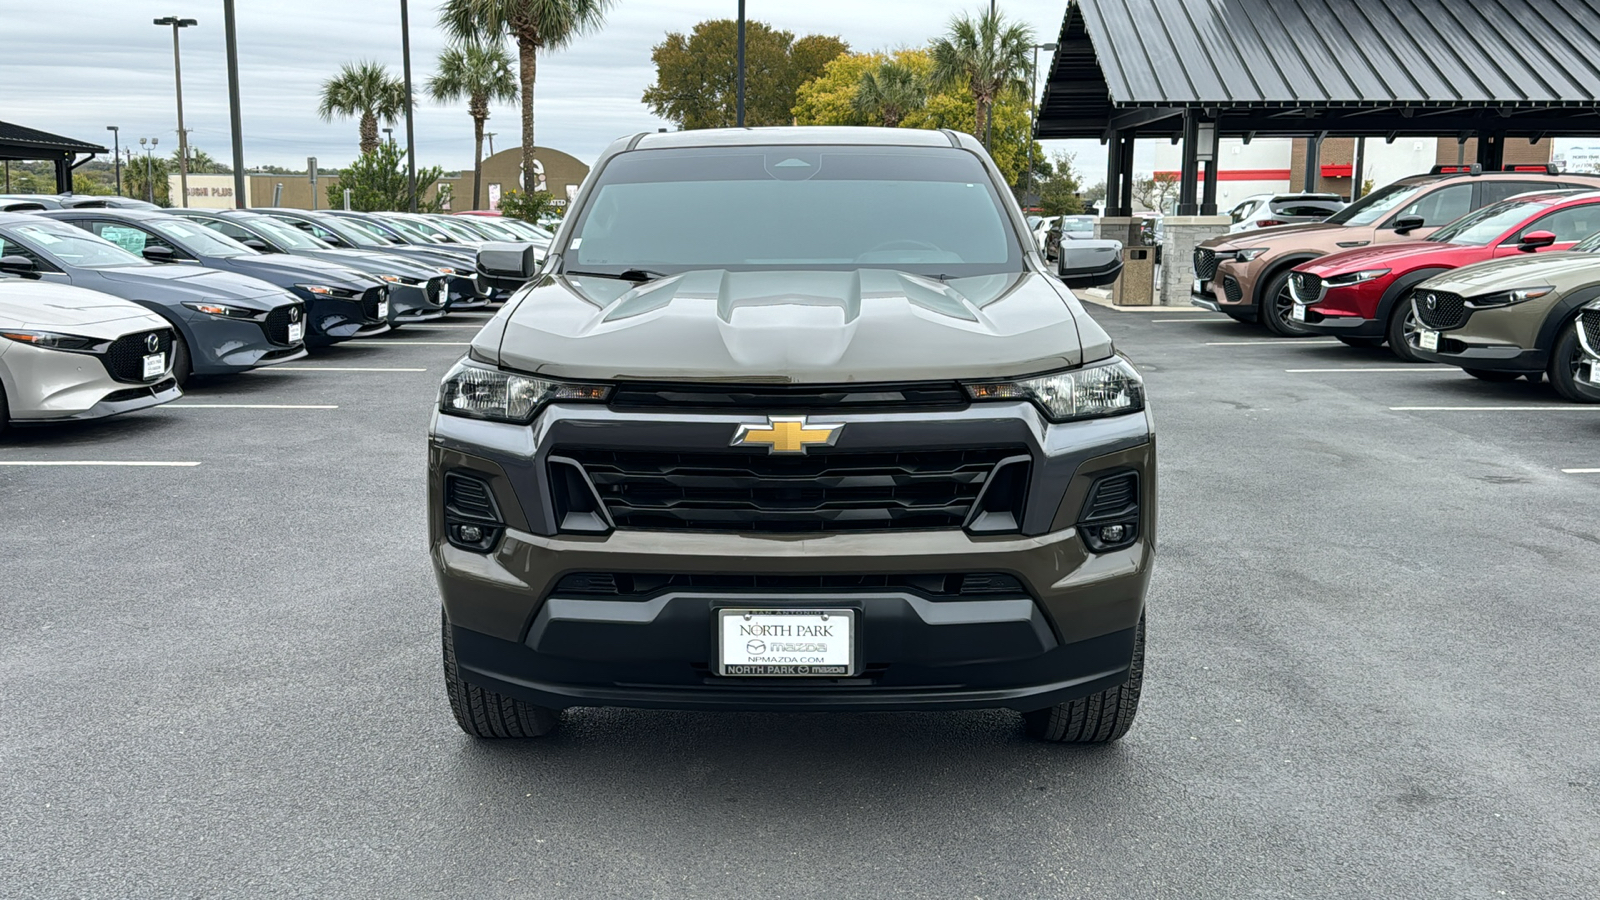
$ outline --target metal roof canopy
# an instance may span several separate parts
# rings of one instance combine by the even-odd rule
[[[58,191],[64,193],[72,190],[71,171],[99,154],[109,152],[102,146],[73,139],[6,122],[0,121],[0,161],[54,161]],[[81,160],[77,159],[78,154],[88,154]]]

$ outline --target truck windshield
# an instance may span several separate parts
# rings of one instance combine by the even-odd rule
[[[614,274],[635,268],[669,274],[696,269],[764,270],[888,268],[932,276],[959,277],[1022,271],[1023,249],[983,166],[973,154],[954,148],[869,147],[812,145],[665,149],[625,153],[611,160],[600,173],[563,250],[567,268]]]

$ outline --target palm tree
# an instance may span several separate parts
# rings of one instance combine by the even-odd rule
[[[876,71],[868,71],[863,74],[853,101],[854,108],[863,115],[878,118],[885,127],[897,127],[906,114],[923,106],[926,101],[926,87],[915,71],[909,67],[891,60],[882,63]]]
[[[518,52],[522,126],[521,133],[524,178],[531,178],[535,170],[534,106],[537,54],[542,50],[555,50],[568,45],[577,37],[599,27],[614,0],[445,0],[440,11],[440,24],[453,37],[464,40],[493,39],[507,34],[515,41]]]
[[[489,104],[494,101],[508,102],[516,99],[519,93],[517,79],[511,68],[511,60],[504,47],[498,40],[488,43],[458,40],[443,50],[438,60],[438,70],[427,82],[426,89],[435,102],[446,103],[467,98],[469,115],[473,118],[475,145],[472,209],[480,209],[483,146],[486,122],[490,116]]]
[[[973,94],[975,105],[975,133],[986,141],[992,106],[997,99],[1006,95],[1026,95],[1031,67],[1030,54],[1033,42],[1033,31],[1025,25],[1008,21],[1002,12],[981,12],[976,19],[965,14],[952,18],[947,35],[936,39],[930,47],[933,63],[930,84],[937,91],[964,84]]]
[[[379,144],[379,121],[393,122],[406,108],[404,81],[390,75],[385,66],[370,60],[344,64],[337,76],[324,82],[318,112],[324,121],[331,121],[336,117],[360,117],[360,148],[363,155],[372,152]]]

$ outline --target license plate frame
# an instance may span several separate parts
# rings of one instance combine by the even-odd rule
[[[1440,332],[1424,329],[1417,332],[1417,345],[1419,349],[1430,351],[1437,351],[1440,336]]]
[[[389,316],[390,301],[386,299],[379,302],[378,307],[378,318],[380,319],[387,320]]]
[[[292,344],[302,342],[304,338],[305,326],[304,321],[289,323],[287,330],[287,337],[288,343]]]
[[[160,377],[166,370],[166,353],[156,353],[143,356],[142,379],[149,380]]]
[[[1307,321],[1307,306],[1299,302],[1294,302],[1292,307],[1291,316],[1291,320],[1303,323]]]
[[[715,673],[722,677],[773,679],[796,678],[849,678],[859,675],[858,645],[860,616],[858,610],[846,607],[775,608],[774,607],[717,607],[713,634]],[[843,635],[834,630],[829,634],[785,632],[776,630],[781,626],[815,629],[822,625],[836,627],[843,622]],[[744,625],[749,633],[742,633],[738,625]],[[814,648],[820,645],[825,649],[788,649],[792,648]],[[764,657],[771,661],[751,661]]]

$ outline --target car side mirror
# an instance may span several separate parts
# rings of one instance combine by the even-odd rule
[[[1548,247],[1554,244],[1556,240],[1556,234],[1542,229],[1524,234],[1518,244],[1517,249],[1523,252],[1533,252],[1541,248]]]
[[[1415,215],[1409,215],[1400,217],[1394,221],[1394,231],[1399,234],[1406,234],[1413,230],[1426,226],[1426,221],[1423,216]]]
[[[477,252],[476,265],[479,272],[490,286],[509,290],[513,290],[534,277],[539,271],[542,260],[538,247],[529,243],[492,242],[483,244]]]
[[[143,248],[142,253],[143,258],[154,263],[173,263],[177,256],[171,248],[157,245],[148,245]]]
[[[245,238],[239,242],[244,246],[255,251],[262,253],[269,253],[273,252],[272,248],[264,241],[258,238]]]
[[[37,277],[38,267],[34,260],[21,255],[0,256],[0,272],[8,273],[25,277]]]
[[[1067,287],[1077,289],[1100,287],[1113,283],[1119,276],[1123,267],[1122,256],[1123,243],[1115,240],[1076,240],[1062,243],[1057,258],[1057,274]]]

